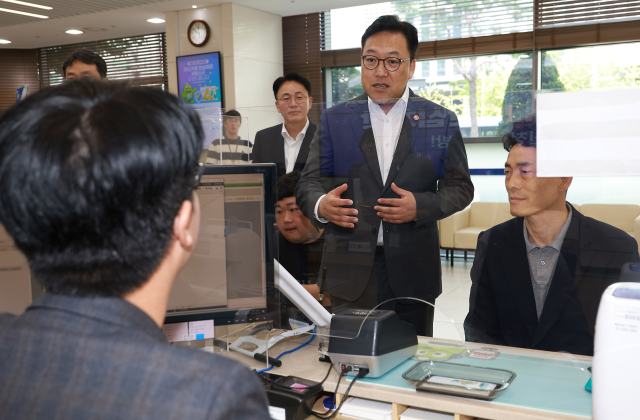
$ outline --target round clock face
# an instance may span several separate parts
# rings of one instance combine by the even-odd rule
[[[200,46],[204,44],[208,39],[209,33],[209,29],[207,25],[204,21],[196,21],[191,22],[189,29],[188,35],[191,43],[196,46]]]

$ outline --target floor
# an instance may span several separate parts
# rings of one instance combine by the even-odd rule
[[[442,269],[442,293],[436,300],[436,309],[434,315],[434,337],[441,338],[464,341],[464,337],[463,322],[468,312],[469,304],[469,296],[471,284],[470,271],[473,264],[474,252],[469,252],[466,261],[463,257],[463,252],[456,252],[453,267],[450,264],[450,259],[445,259],[443,250],[441,259]]]

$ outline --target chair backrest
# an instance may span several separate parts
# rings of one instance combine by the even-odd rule
[[[640,216],[640,206],[631,204],[584,204],[580,206],[580,212],[584,215],[609,224],[626,232],[634,232],[634,222],[637,217]]]
[[[508,202],[473,202],[471,206],[469,227],[485,227],[489,228],[513,218],[510,213],[510,206]]]

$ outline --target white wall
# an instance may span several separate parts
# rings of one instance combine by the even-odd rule
[[[578,204],[599,203],[608,204],[635,204],[640,205],[640,176],[581,176],[573,178],[572,184],[567,193],[567,201]],[[465,144],[470,169],[498,169],[503,168],[508,155],[501,143],[484,143],[480,144]],[[475,189],[474,201],[508,202],[508,198],[504,183],[505,179],[503,175],[497,176],[471,176]]]
[[[250,140],[254,137],[256,131],[282,122],[280,115],[275,110],[272,88],[273,81],[283,73],[282,28],[281,16],[276,15],[233,3],[225,3],[214,6],[166,13],[167,57],[169,84],[169,92],[178,95],[176,57],[211,52],[221,52],[223,70],[224,102],[223,106],[227,109],[238,109],[244,117],[248,117],[249,132]],[[193,47],[187,37],[188,26],[195,19],[202,19],[208,23],[212,32],[207,44],[202,47]]]

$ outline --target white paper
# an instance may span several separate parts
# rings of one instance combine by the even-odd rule
[[[357,398],[351,398],[345,402],[340,410],[340,414],[349,417],[357,419],[372,420],[391,420],[392,416],[392,405],[393,404],[370,400]]]
[[[162,330],[166,337],[168,342],[175,342],[186,341],[184,337],[188,337],[189,333],[188,322],[183,322],[181,323],[176,323],[163,325]]]
[[[284,408],[269,406],[269,412],[271,419],[278,420],[286,420],[286,412]]]
[[[197,321],[189,322],[189,336],[195,336],[196,340],[214,338],[214,320],[204,320],[202,321]]]
[[[640,88],[625,88],[621,89],[570,92],[540,93],[537,97],[537,175],[547,177],[576,176],[623,176],[640,175]]]
[[[413,408],[409,408],[400,415],[400,420],[454,420],[455,415],[451,414],[441,413],[418,409]]]

